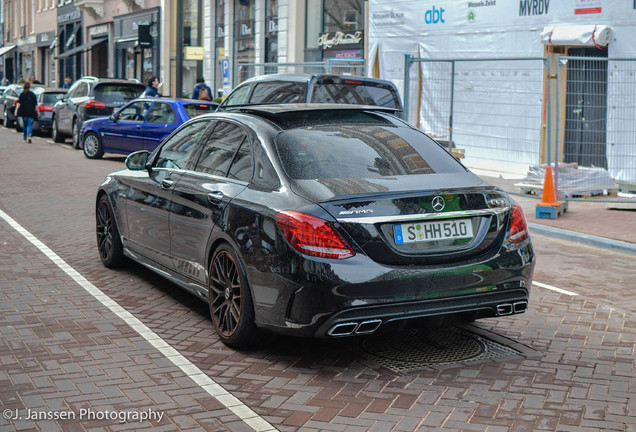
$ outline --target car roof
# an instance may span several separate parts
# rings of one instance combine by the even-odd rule
[[[403,123],[399,118],[392,116],[384,117],[382,114],[394,114],[396,109],[383,107],[351,104],[317,103],[297,103],[293,104],[274,104],[243,106],[224,111],[223,113],[245,115],[270,121],[285,130],[303,125],[318,125],[336,122],[344,124],[349,123],[370,122],[394,122],[388,117],[392,117],[396,121],[395,125]],[[379,119],[383,116],[384,120]]]
[[[42,92],[51,93],[66,93],[67,91],[67,89],[61,88],[41,87],[38,86],[37,88],[41,88],[42,90]]]
[[[305,83],[314,80],[334,79],[339,80],[346,80],[370,82],[385,83],[388,81],[382,79],[363,76],[347,75],[323,74],[295,73],[279,73],[273,74],[262,75],[250,78],[242,82],[242,84],[257,82],[266,82],[279,81]]]
[[[381,111],[389,113],[397,112],[396,108],[383,107],[370,105],[348,104],[326,103],[294,103],[290,104],[269,104],[244,106],[238,107],[231,111],[259,114],[273,115],[292,112],[325,111],[336,111],[340,110],[345,111]]]
[[[148,97],[138,98],[137,100],[151,101],[155,100],[156,101],[175,102],[183,104],[202,104],[215,106],[219,105],[217,102],[202,100],[183,98],[175,98],[160,96],[158,97]]]

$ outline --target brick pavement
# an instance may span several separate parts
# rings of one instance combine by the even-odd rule
[[[496,431],[559,430],[563,431],[636,430],[636,299],[629,281],[636,279],[633,257],[536,236],[539,259],[534,279],[580,293],[573,297],[538,288],[532,291],[530,312],[514,317],[479,321],[475,325],[480,333],[528,347],[527,352],[501,360],[428,367],[399,374],[360,354],[354,342],[274,339],[254,350],[237,352],[222,345],[212,330],[206,306],[143,268],[133,265],[121,271],[107,270],[100,265],[94,246],[92,203],[94,191],[103,174],[119,167],[121,160],[86,161],[80,152],[47,143],[37,137],[31,149],[9,141],[9,132],[0,128],[0,209],[10,214],[104,292],[120,304],[231,393],[281,431],[376,431],[455,430]],[[166,409],[162,423],[64,422],[49,425],[54,430],[136,430],[141,428],[171,430],[246,430],[245,425],[193,383],[61,273],[25,241],[0,220],[0,400],[3,407],[60,410],[70,406],[119,407],[127,409]],[[44,423],[27,425],[0,422],[0,431],[34,427],[45,429]],[[37,189],[48,178],[52,179],[50,190]],[[21,173],[28,164],[31,174],[27,180]]]

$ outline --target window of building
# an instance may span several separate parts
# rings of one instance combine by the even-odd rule
[[[237,84],[254,75],[254,67],[240,67],[240,63],[247,64],[251,64],[255,63],[255,28],[254,23],[255,11],[254,0],[235,0],[234,6],[235,16],[235,26],[234,30],[235,46],[234,60],[235,64],[239,64]]]
[[[265,38],[265,63],[278,63],[278,0],[266,0]]]
[[[216,89],[222,88],[222,72],[221,60],[226,57],[225,48],[225,4],[226,4],[225,0],[217,0],[215,4],[215,53],[216,75],[215,77]]]

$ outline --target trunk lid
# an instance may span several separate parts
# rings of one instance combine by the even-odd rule
[[[430,264],[450,263],[492,253],[500,248],[505,237],[512,202],[504,192],[469,172],[461,173],[395,177],[390,178],[306,180],[296,182],[291,186],[295,192],[317,203],[338,221],[338,229],[362,249],[373,261],[389,265]]]

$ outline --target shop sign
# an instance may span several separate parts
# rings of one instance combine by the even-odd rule
[[[47,47],[51,44],[55,37],[56,36],[55,31],[48,31],[50,32],[40,33],[36,35],[36,45],[39,47]]]
[[[242,37],[249,37],[253,35],[253,22],[254,21],[251,20],[247,21],[243,21],[239,23],[240,35]]]
[[[267,29],[268,33],[277,33],[278,31],[278,22],[277,18],[269,18],[267,22]]]
[[[318,39],[318,47],[324,50],[335,49],[350,49],[361,48],[363,44],[363,31],[359,30],[354,32],[345,32],[339,31],[334,33],[332,32],[321,33]]]
[[[93,38],[105,36],[109,35],[108,34],[108,25],[104,24],[100,25],[97,25],[89,28],[89,35]]]
[[[77,10],[72,12],[60,15],[58,15],[57,20],[58,25],[66,23],[72,21],[80,20],[81,18],[81,13]]]
[[[187,60],[204,60],[204,48],[201,46],[188,46],[186,47],[185,48],[184,59]]]

